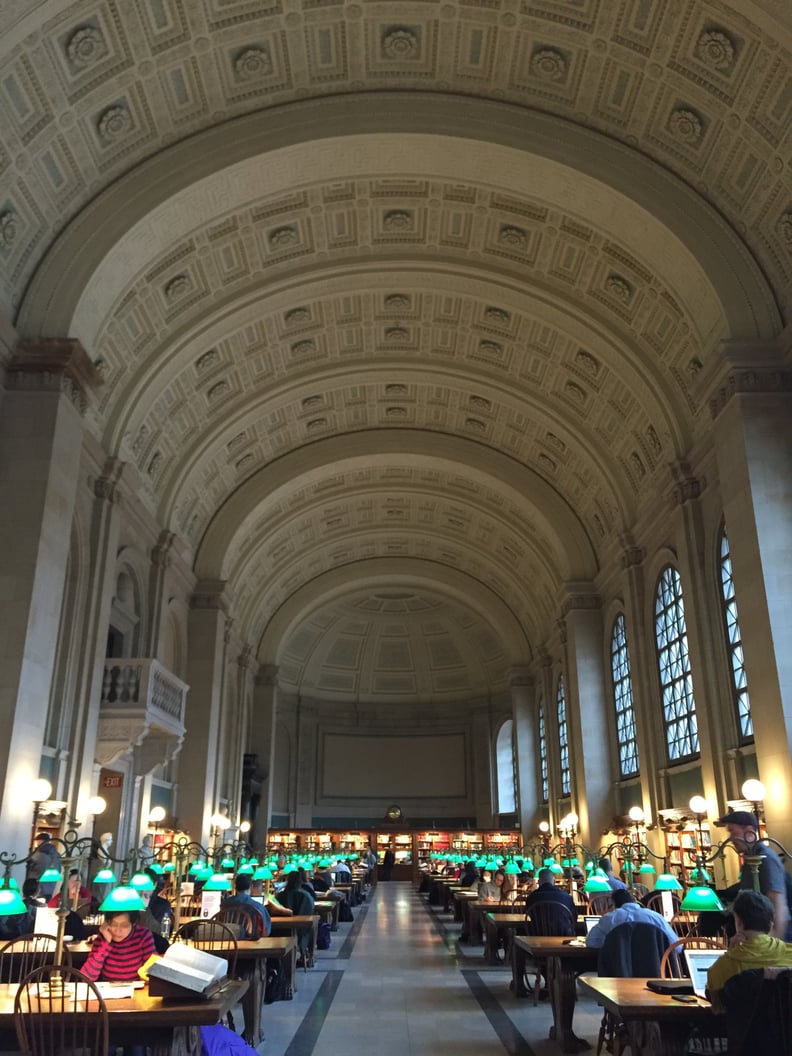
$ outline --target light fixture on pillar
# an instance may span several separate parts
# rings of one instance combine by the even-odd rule
[[[210,836],[213,843],[213,850],[216,851],[221,841],[221,834],[232,826],[228,816],[219,811],[211,815],[210,822],[211,829]]]
[[[635,828],[635,832],[636,842],[641,843],[642,839],[641,827],[645,821],[645,812],[641,806],[636,805],[630,808],[628,812],[629,817],[633,823]]]
[[[30,791],[31,799],[33,803],[33,811],[31,827],[30,843],[33,843],[35,837],[39,814],[42,804],[50,799],[52,794],[52,786],[50,782],[43,778],[38,778],[32,783]]]
[[[240,822],[239,830],[241,834],[245,835],[251,830],[251,824],[249,820],[244,820]]]
[[[157,805],[150,809],[148,816],[148,822],[149,826],[153,827],[156,835],[159,827],[165,818],[166,814],[165,808],[160,805]]]
[[[696,818],[697,830],[697,847],[695,868],[691,871],[690,878],[694,885],[706,885],[711,883],[712,877],[705,867],[705,861],[703,835],[703,820],[708,814],[708,803],[705,797],[701,795],[694,795],[689,801],[689,808]]]
[[[753,804],[755,814],[757,821],[761,824],[763,819],[762,814],[762,808],[765,797],[766,791],[764,784],[758,779],[751,778],[746,780],[743,784],[741,790],[743,796]]]

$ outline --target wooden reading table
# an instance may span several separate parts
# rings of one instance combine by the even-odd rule
[[[581,987],[601,1005],[619,1017],[629,1029],[631,1052],[649,1056],[684,1056],[691,1032],[697,1027],[713,1027],[720,1019],[706,1000],[697,998],[695,1003],[680,1003],[668,995],[657,994],[646,988],[646,979],[632,978],[628,979],[597,977],[580,979]],[[721,1033],[726,1034],[725,1024]]]
[[[589,1042],[576,1036],[571,1028],[576,1000],[576,980],[581,972],[596,970],[599,950],[587,947],[583,940],[552,936],[548,937],[515,936],[512,948],[512,984],[515,997],[529,996],[523,982],[528,957],[544,966],[542,970],[546,978],[552,1008],[554,1024],[548,1036],[557,1041],[564,1053],[576,1053],[591,1047]]]
[[[213,1025],[225,1017],[230,1009],[242,999],[249,987],[245,980],[229,980],[224,987],[207,1000],[196,998],[174,1000],[150,996],[146,987],[136,990],[131,998],[106,999],[112,1041],[121,1045],[141,1044],[149,1047],[153,1056],[200,1056],[202,1049],[200,1027]],[[0,1047],[5,1051],[18,1051],[13,1018],[14,999],[18,985],[0,985]]]

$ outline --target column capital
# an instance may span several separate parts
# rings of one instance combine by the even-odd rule
[[[792,331],[788,327],[779,337],[771,341],[730,340],[721,342],[706,368],[696,380],[695,394],[702,403],[707,402],[712,420],[716,420],[733,396],[740,394],[765,394],[792,393]]]
[[[190,608],[195,609],[219,610],[227,614],[229,610],[229,602],[224,592],[227,582],[223,580],[205,580],[197,583],[190,602]]]
[[[524,687],[531,689],[534,685],[534,679],[528,666],[524,665],[514,665],[507,671],[510,688]]]
[[[621,559],[622,568],[625,570],[641,565],[646,557],[646,549],[636,544],[634,539],[630,533],[626,532],[619,536],[619,542],[623,549]]]
[[[89,478],[88,484],[92,487],[95,497],[112,505],[120,502],[122,498],[120,484],[123,473],[127,463],[119,459],[109,458],[103,468],[102,475],[96,478]]]
[[[689,501],[698,499],[706,486],[706,479],[702,476],[696,476],[689,464],[685,460],[670,464],[670,470],[673,482],[672,493],[672,498],[675,506],[683,506]]]
[[[150,556],[151,562],[154,566],[164,569],[168,567],[171,563],[170,551],[175,540],[175,534],[167,530],[163,530],[160,535],[158,541],[151,550]]]
[[[571,611],[586,610],[590,611],[600,609],[602,604],[602,599],[593,584],[585,582],[570,582],[563,585],[563,595],[561,605],[561,617],[566,617]]]
[[[255,686],[273,686],[277,685],[278,665],[272,664],[262,664],[260,667],[255,679]]]
[[[236,662],[239,668],[243,670],[248,670],[254,665],[255,661],[252,652],[252,645],[249,643],[244,643],[242,649],[237,658]]]
[[[6,385],[19,390],[62,391],[69,397],[82,414],[86,410],[89,392],[104,383],[100,371],[90,358],[78,340],[69,338],[24,338],[18,342],[11,359],[6,368]]]

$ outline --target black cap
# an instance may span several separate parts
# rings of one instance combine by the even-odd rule
[[[730,824],[734,824],[744,826],[749,826],[758,831],[758,821],[754,814],[746,811],[733,811],[725,815],[714,823],[719,826]]]

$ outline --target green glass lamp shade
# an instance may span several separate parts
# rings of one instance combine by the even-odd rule
[[[286,875],[296,871],[297,867],[290,863],[283,867],[282,875]]]
[[[147,867],[152,871],[158,874],[162,874],[166,870],[162,865],[156,862],[153,862]]]
[[[241,865],[237,871],[237,875],[251,875],[255,872],[255,866],[249,863],[244,863],[246,864]]]
[[[155,887],[153,880],[145,873],[141,872],[133,874],[128,885],[138,891],[153,891]]]
[[[549,867],[555,875],[562,875],[564,871],[561,865],[555,862]]]
[[[175,872],[175,864],[169,860],[163,867],[163,873],[170,873]]]
[[[111,891],[99,906],[99,911],[103,913],[116,912],[123,912],[144,911],[146,907],[137,890],[129,885],[120,885]]]
[[[543,858],[543,867],[552,867],[554,860],[551,856]]]
[[[496,871],[499,867],[498,863],[496,859],[492,857],[489,857],[486,862],[484,868],[491,871]]]
[[[665,890],[672,891],[677,891],[682,890],[682,886],[678,879],[673,874],[667,873],[662,873],[657,878],[654,887],[655,891],[661,891]]]
[[[259,865],[259,861],[256,857],[252,857],[248,859],[248,864],[254,867],[254,869]]]
[[[533,871],[535,867],[532,857],[526,857],[522,859],[523,864],[521,869],[524,871]]]
[[[518,865],[511,859],[505,866],[505,873],[508,875],[517,875],[520,873],[520,869]]]
[[[194,877],[204,871],[206,867],[205,867],[204,863],[199,860],[195,860],[191,865],[187,874]]]
[[[233,870],[235,863],[233,858],[225,857],[221,860],[220,865],[221,869],[228,870]]]
[[[253,880],[259,881],[264,880],[268,881],[274,879],[274,875],[269,867],[265,865],[261,865],[253,872]]]
[[[584,891],[589,894],[596,893],[610,893],[611,889],[609,884],[603,876],[591,875],[587,880],[584,886]]]
[[[230,880],[226,877],[224,873],[213,873],[204,884],[203,890],[208,891],[230,891],[232,887]]]
[[[51,883],[56,882],[62,879],[62,876],[60,870],[50,867],[43,872],[39,879],[40,883]]]
[[[4,877],[0,879],[0,890],[7,890],[19,892],[19,886],[17,881],[12,877]]]
[[[696,886],[689,888],[681,904],[681,909],[685,911],[701,912],[710,911],[723,911],[725,907],[713,889],[703,886]]]
[[[585,863],[585,868],[586,872],[591,873],[593,872],[595,867],[593,861],[590,860]]]
[[[103,884],[108,883],[117,884],[117,879],[111,868],[105,868],[98,871],[92,882]]]
[[[710,874],[705,868],[694,868],[690,874],[690,879],[693,885],[708,885],[712,879]]]
[[[645,862],[641,864],[639,870],[639,874],[644,875],[653,875],[657,872],[655,868],[650,862]]]
[[[210,879],[213,874],[213,869],[206,864],[199,873],[195,874],[194,879],[198,882],[204,883]]]
[[[475,863],[476,867],[482,869],[486,867],[487,860],[483,855],[475,859]]]
[[[5,888],[0,891],[0,916],[15,916],[28,913],[28,909],[18,892]]]

